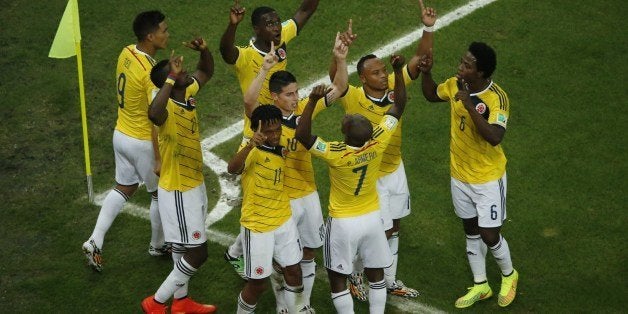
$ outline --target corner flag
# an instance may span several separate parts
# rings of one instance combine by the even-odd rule
[[[81,113],[85,162],[88,190],[88,196],[89,202],[93,202],[93,187],[91,173],[86,115],[85,96],[83,80],[82,59],[80,42],[81,42],[79,15],[78,5],[77,0],[69,0],[62,17],[56,34],[49,52],[49,57],[54,58],[67,58],[77,55],[77,61],[79,90]]]

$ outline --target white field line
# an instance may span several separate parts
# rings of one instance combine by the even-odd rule
[[[227,247],[235,240],[235,236],[209,228],[212,224],[220,220],[233,209],[233,204],[238,202],[240,188],[235,177],[227,173],[227,163],[211,152],[211,149],[241,134],[244,120],[240,120],[213,135],[202,140],[201,145],[203,152],[204,164],[210,168],[218,177],[220,188],[220,197],[215,206],[208,215],[206,222],[208,239]],[[443,28],[479,9],[498,0],[474,0],[439,18],[436,27]],[[403,49],[418,41],[422,37],[423,26],[381,47],[372,53],[381,58]],[[444,313],[442,311],[410,299],[392,297],[386,302],[406,313]],[[128,202],[122,211],[149,220],[148,209]],[[329,79],[326,75],[317,80],[308,83],[306,87],[300,90],[301,95],[308,95],[314,86],[329,83]],[[109,190],[95,196],[95,204],[100,205]],[[349,76],[356,72],[357,60],[348,65]]]

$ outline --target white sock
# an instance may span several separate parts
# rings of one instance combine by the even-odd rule
[[[181,260],[186,251],[185,247],[179,244],[172,244],[172,259],[175,264],[180,260]],[[183,297],[187,296],[188,292],[188,287],[189,285],[187,281],[185,284],[174,291],[173,297],[177,299],[183,298]]]
[[[387,295],[386,286],[385,280],[380,280],[382,281],[371,283],[369,281],[369,313],[379,313],[383,314],[385,309],[386,299]]]
[[[506,240],[500,234],[500,241],[494,246],[490,248],[492,253],[504,276],[510,275],[513,271],[512,261],[508,244]]]
[[[157,291],[154,296],[155,300],[161,303],[165,303],[167,301],[173,296],[175,291],[186,285],[190,278],[197,270],[186,262],[185,258],[181,258],[175,265],[172,271],[161,285]]]
[[[466,253],[468,260],[474,279],[474,283],[481,283],[487,281],[485,259],[487,251],[487,247],[481,238],[479,234],[477,235],[466,235]]]
[[[392,256],[393,261],[390,267],[384,268],[384,276],[386,283],[387,287],[392,287],[396,280],[396,276],[398,260],[399,235],[398,232],[394,232],[388,242]]]
[[[275,296],[276,302],[277,312],[281,309],[287,309],[288,307],[285,299],[285,295],[284,278],[282,273],[277,272],[274,265],[270,277],[270,281],[273,292]]]
[[[315,279],[316,263],[314,259],[309,260],[301,260],[300,264],[302,272],[303,288],[303,299],[304,305],[310,305],[310,299],[313,288],[313,286]]]
[[[297,313],[304,306],[303,299],[303,285],[297,286],[292,286],[286,285],[284,291],[284,295],[285,301],[287,305],[288,313]]]
[[[232,244],[228,247],[228,254],[232,257],[236,258],[243,255],[242,237],[241,233],[239,233],[236,238],[234,243]]]
[[[161,248],[164,244],[164,235],[158,207],[158,197],[151,194],[151,201],[149,213],[150,213],[151,227],[151,238],[150,245],[156,248]]]
[[[90,237],[100,249],[102,249],[105,235],[111,226],[113,222],[121,210],[124,204],[129,198],[121,191],[114,189],[110,191],[104,200],[100,211],[92,234]]]
[[[344,314],[354,314],[353,305],[353,300],[349,291],[350,290],[345,290],[337,293],[331,293],[331,297],[335,308],[337,313]]]
[[[251,305],[245,302],[242,298],[241,293],[240,293],[238,297],[238,303],[237,314],[247,314],[254,313],[256,306],[256,304]]]

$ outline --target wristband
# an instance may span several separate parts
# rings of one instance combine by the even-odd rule
[[[165,84],[167,84],[174,85],[175,81],[175,80],[170,77],[168,77],[165,82]]]
[[[424,27],[423,31],[428,32],[434,32],[434,26],[424,26]]]

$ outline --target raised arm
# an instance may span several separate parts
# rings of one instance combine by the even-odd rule
[[[198,37],[190,42],[184,42],[183,44],[189,48],[200,52],[199,61],[197,65],[197,69],[193,75],[196,79],[199,85],[202,86],[206,84],[213,75],[214,69],[214,63],[212,54],[208,50],[206,42],[203,38]]]
[[[259,71],[257,75],[251,83],[249,87],[245,93],[244,98],[245,112],[246,116],[250,118],[253,111],[259,104],[258,99],[261,90],[264,82],[268,73],[272,67],[278,63],[278,58],[275,53],[274,44],[271,40],[271,47],[270,52],[265,55],[262,66]]]
[[[166,106],[175,82],[182,70],[183,56],[174,56],[174,51],[172,51],[169,62],[169,66],[170,72],[165,82],[156,95],[150,104],[148,114],[151,121],[158,126],[162,125],[166,120],[168,116],[168,111],[166,110]]]
[[[313,112],[317,102],[323,97],[327,94],[328,90],[324,85],[319,85],[313,88],[308,98],[308,102],[303,112],[300,117],[296,130],[295,136],[297,140],[303,144],[307,149],[310,149],[316,140],[316,136],[311,135],[311,124]]]
[[[343,93],[347,90],[348,86],[348,72],[347,68],[346,59],[348,52],[348,46],[345,45],[341,39],[340,33],[337,33],[333,50],[334,59],[333,63],[334,63],[336,67],[336,71],[333,80],[332,84],[331,89],[326,95],[326,102],[331,103],[340,98]]]
[[[414,79],[418,78],[420,71],[418,67],[421,57],[425,55],[432,49],[433,45],[433,27],[435,24],[437,17],[436,10],[430,7],[425,7],[422,0],[419,0],[419,3],[421,11],[421,19],[424,26],[423,33],[422,37],[417,47],[415,54],[408,63],[408,70],[410,77]]]
[[[235,0],[235,4],[231,7],[230,12],[230,19],[227,28],[223,34],[221,38],[220,45],[220,52],[223,59],[227,64],[235,64],[239,54],[238,50],[235,46],[235,36],[238,25],[242,20],[246,11],[245,8],[241,7],[238,0]]]
[[[297,25],[299,33],[316,10],[320,0],[303,0],[300,6],[295,13],[293,17]]]
[[[418,69],[419,69],[421,73],[422,87],[422,92],[426,100],[433,102],[441,102],[446,101],[437,96],[437,85],[433,79],[431,73],[431,71],[433,64],[432,50],[430,49],[427,54],[421,57],[419,63]]]
[[[357,37],[357,34],[354,34],[352,28],[352,19],[349,19],[348,26],[346,31],[340,34],[340,39],[345,47],[350,47],[353,42]],[[330,80],[334,81],[338,68],[335,53],[330,64],[329,73]],[[346,62],[346,55],[345,60]]]
[[[390,109],[385,113],[391,115],[399,119],[400,119],[404,111],[407,100],[406,89],[405,83],[403,77],[403,68],[405,60],[404,60],[403,56],[393,55],[390,61],[394,70],[395,79],[394,88],[394,102]]]

